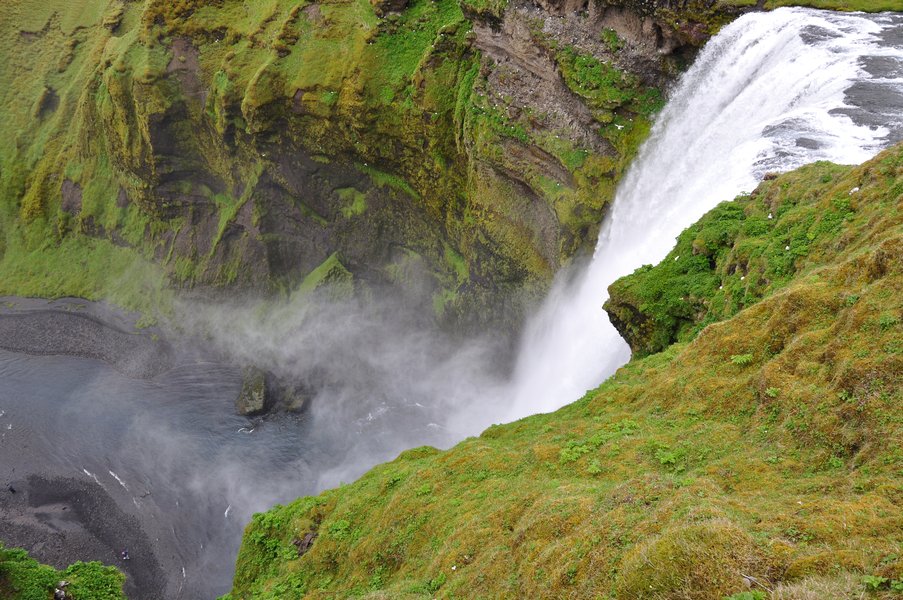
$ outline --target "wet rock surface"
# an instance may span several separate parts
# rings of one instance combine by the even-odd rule
[[[259,414],[265,411],[267,407],[266,373],[258,369],[249,367],[242,370],[242,388],[236,400],[236,410],[239,414],[249,416]]]
[[[242,368],[242,388],[236,400],[236,412],[241,415],[248,416],[257,416],[267,412],[289,412],[298,413],[304,410],[307,406],[311,392],[306,385],[299,381],[286,378],[280,378],[273,373],[251,366]]]

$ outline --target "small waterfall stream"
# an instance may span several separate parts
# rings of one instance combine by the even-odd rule
[[[629,359],[629,350],[602,310],[609,284],[643,265],[660,261],[672,249],[676,236],[718,203],[752,190],[767,172],[784,172],[821,159],[849,165],[861,163],[903,136],[903,17],[887,15],[842,14],[786,7],[772,12],[748,14],[733,22],[709,42],[679,84],[619,188],[611,210],[602,227],[594,257],[586,272],[569,284],[559,283],[528,327],[517,363],[508,420],[555,409],[595,387]]]

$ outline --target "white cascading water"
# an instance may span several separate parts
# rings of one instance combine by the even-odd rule
[[[719,202],[753,189],[765,173],[787,171],[819,159],[851,165],[865,161],[900,136],[901,124],[884,110],[877,120],[885,126],[868,127],[868,105],[852,106],[848,92],[855,83],[873,92],[903,96],[903,19],[898,15],[839,14],[805,9],[780,9],[772,12],[748,14],[738,19],[711,40],[681,80],[620,187],[600,234],[593,260],[586,272],[573,284],[558,284],[527,329],[512,383],[508,420],[557,408],[582,396],[628,360],[631,353],[602,310],[610,283],[643,265],[660,261],[673,248],[676,236]],[[884,68],[867,71],[869,64]]]

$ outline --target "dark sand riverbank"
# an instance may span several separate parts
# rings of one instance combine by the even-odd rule
[[[53,301],[8,297],[0,297],[0,348],[13,352],[38,355],[63,355],[97,359],[106,363],[130,377],[146,379],[172,368],[174,350],[157,329],[136,329],[137,317],[115,309],[103,304],[68,298]]]
[[[196,598],[193,592],[182,593],[184,558],[173,551],[171,538],[179,538],[178,530],[164,531],[160,514],[166,507],[156,505],[149,489],[130,489],[114,480],[114,471],[93,473],[81,466],[85,459],[70,452],[71,438],[56,433],[56,439],[38,424],[24,427],[11,421],[0,429],[0,540],[9,547],[22,547],[41,562],[61,568],[76,561],[98,561],[119,567],[127,576],[126,593],[133,600],[158,600],[162,598]],[[136,317],[101,304],[72,299],[52,301],[0,297],[0,349],[17,354],[78,357],[91,360],[83,364],[90,368],[99,360],[132,380],[148,380],[164,373],[174,366],[177,352],[156,330],[140,330],[135,327]],[[100,439],[94,441],[101,454],[121,452],[119,448]],[[120,553],[126,547],[131,559],[122,561]],[[0,404],[0,418],[6,413]]]
[[[165,599],[165,573],[156,556],[154,545],[142,528],[138,518],[123,511],[101,485],[93,481],[68,477],[46,477],[38,474],[44,469],[38,464],[20,464],[18,471],[31,473],[26,478],[7,481],[0,493],[0,538],[7,546],[24,548],[40,561],[61,568],[77,560],[86,561],[95,560],[116,566],[126,574],[128,597],[134,599]],[[127,548],[131,559],[122,561],[119,553]]]

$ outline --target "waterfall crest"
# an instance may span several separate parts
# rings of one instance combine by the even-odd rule
[[[587,390],[597,385],[629,359],[630,351],[602,310],[609,284],[643,265],[660,261],[672,248],[677,235],[720,202],[752,190],[767,172],[784,172],[818,160],[858,165],[903,136],[903,115],[887,112],[888,103],[903,106],[903,47],[893,42],[903,28],[903,19],[898,15],[839,14],[807,9],[787,8],[765,13],[747,14],[726,27],[707,44],[690,70],[684,74],[622,183],[602,228],[592,262],[583,274],[569,283],[558,282],[527,328],[512,383],[508,420],[555,409],[580,397]]]

